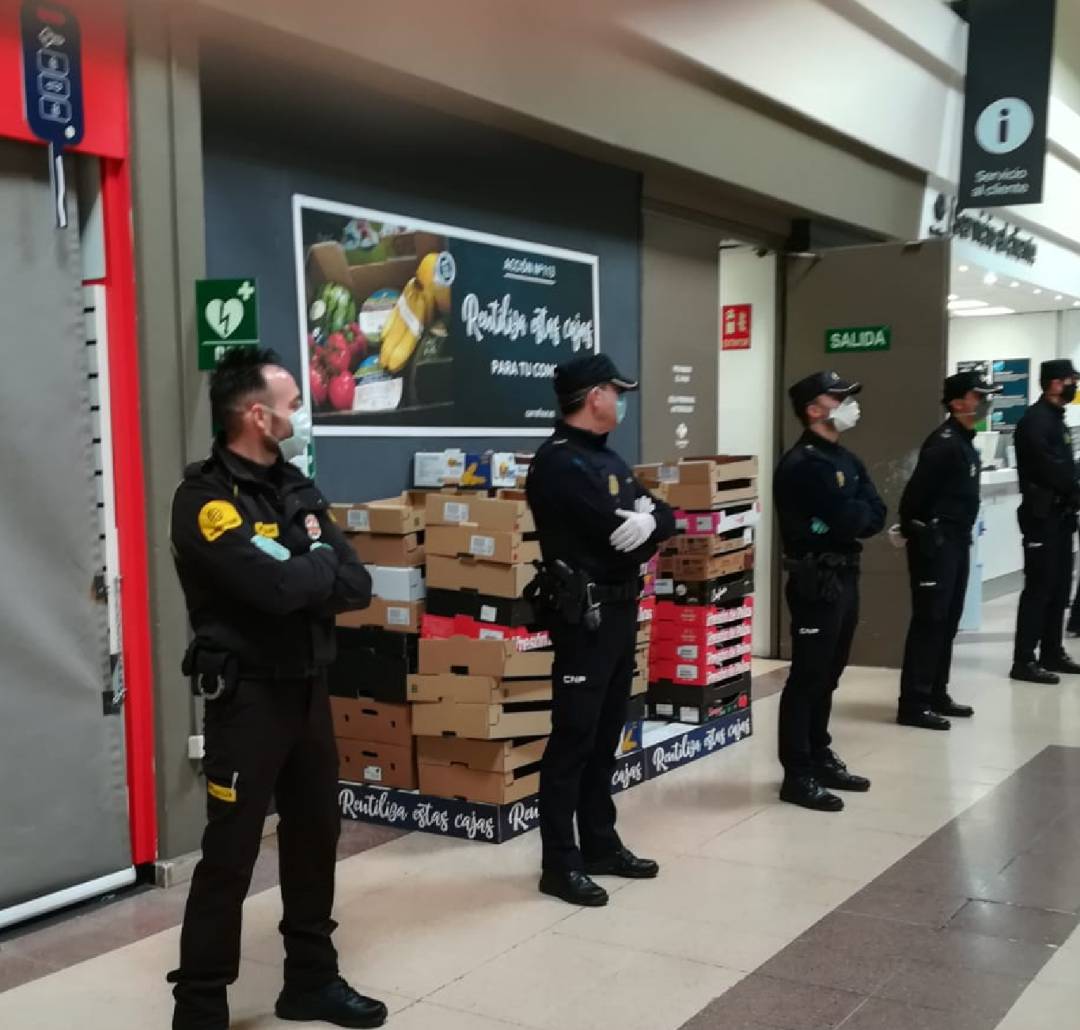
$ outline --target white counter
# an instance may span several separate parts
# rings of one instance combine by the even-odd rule
[[[981,477],[982,505],[980,515],[983,531],[978,543],[978,560],[982,566],[982,580],[987,581],[1023,570],[1023,554],[1016,514],[1020,501],[1017,473],[1016,469],[1008,468],[982,472]]]

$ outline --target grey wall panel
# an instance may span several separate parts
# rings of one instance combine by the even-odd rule
[[[943,418],[940,401],[947,349],[948,241],[913,244],[886,244],[826,251],[818,258],[790,259],[787,278],[787,322],[783,365],[785,386],[814,371],[830,368],[865,385],[859,399],[864,414],[857,428],[844,435],[842,443],[861,457],[889,508],[890,525],[895,520],[900,496],[922,441]],[[909,613],[909,591],[904,553],[891,547],[882,535],[867,543],[863,563],[863,618],[854,644],[853,663],[892,667],[900,666]],[[890,325],[891,349],[877,352],[832,354],[825,352],[825,331],[831,328]],[[789,447],[801,431],[789,407],[784,416],[784,447]],[[785,655],[791,654],[786,619],[782,638]]]
[[[716,228],[648,210],[643,219],[642,377],[646,392],[642,394],[643,426],[643,458],[647,461],[670,461],[682,456],[716,454],[719,338],[719,295],[718,262],[721,234]]]

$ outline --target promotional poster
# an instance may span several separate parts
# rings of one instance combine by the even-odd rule
[[[300,335],[306,395],[318,436],[544,436],[556,418],[552,381],[556,364],[599,350],[598,257],[298,195],[293,200]]]

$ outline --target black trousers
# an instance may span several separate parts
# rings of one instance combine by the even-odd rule
[[[779,713],[779,756],[786,778],[813,775],[818,766],[827,756],[831,743],[829,731],[833,694],[847,665],[859,615],[859,573],[854,568],[839,571],[839,596],[833,601],[812,598],[788,578],[786,593],[791,618],[792,660],[788,679],[781,697]]]
[[[1068,515],[1053,514],[1046,518],[1033,519],[1021,508],[1019,519],[1024,549],[1024,587],[1019,601],[1014,649],[1014,662],[1021,663],[1035,661],[1037,648],[1039,661],[1047,662],[1057,658],[1063,652],[1063,631],[1064,613],[1069,604],[1072,574],[1072,539],[1076,529],[1075,517]]]
[[[597,631],[557,624],[551,631],[554,644],[552,734],[543,757],[539,798],[543,869],[554,871],[582,870],[586,861],[606,858],[622,846],[615,828],[616,812],[611,790],[618,743],[624,726],[634,670],[638,607],[634,602],[604,605],[601,626]],[[575,841],[574,824],[576,815],[580,849]]]
[[[341,825],[337,801],[338,762],[324,675],[309,680],[241,681],[231,699],[206,702],[204,771],[207,779],[207,825],[202,842],[202,857],[193,875],[181,936],[179,968],[167,977],[175,986],[174,1030],[224,1030],[228,1025],[226,988],[239,974],[242,906],[259,850],[265,819],[273,799],[279,818],[278,834],[285,956],[284,977],[287,988],[312,989],[329,983],[338,975],[337,956],[331,940],[336,850]]]
[[[900,707],[911,710],[928,708],[933,700],[943,698],[947,693],[954,641],[962,615],[970,570],[970,545],[966,537],[958,535],[944,538],[938,546],[912,539],[907,545],[912,614],[906,642],[900,686]]]

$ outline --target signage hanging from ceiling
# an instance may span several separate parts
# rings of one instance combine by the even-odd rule
[[[1054,22],[1055,0],[968,0],[969,35],[959,198],[959,208],[1013,206],[1042,202]]]
[[[949,236],[970,241],[978,246],[1004,255],[1029,265],[1036,264],[1038,248],[1033,236],[1022,234],[1018,227],[985,211],[966,213],[958,212],[956,198],[950,198],[940,192],[933,202],[932,219],[926,230],[930,236],[943,237]]]

